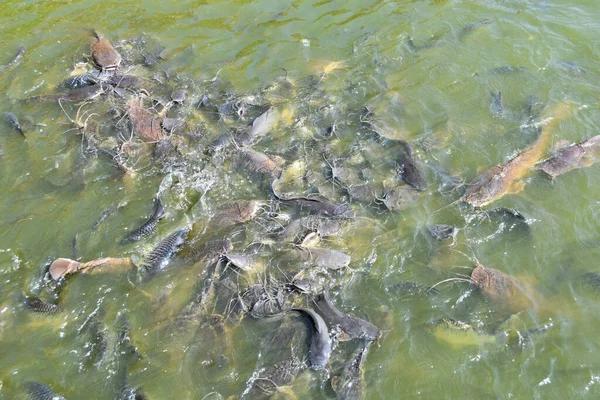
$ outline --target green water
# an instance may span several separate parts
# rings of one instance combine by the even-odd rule
[[[600,172],[596,166],[570,172],[551,181],[536,171],[525,178],[525,190],[489,205],[517,210],[526,217],[530,229],[499,232],[498,223],[474,220],[473,212],[454,206],[435,211],[459,198],[459,192],[441,192],[440,170],[469,182],[485,169],[509,159],[535,139],[521,130],[527,100],[551,107],[564,100],[576,105],[576,112],[552,131],[552,142],[579,142],[597,134],[600,118],[598,97],[600,8],[594,1],[315,1],[42,2],[9,0],[0,5],[0,64],[8,63],[19,45],[27,47],[21,64],[0,72],[0,109],[16,113],[26,130],[26,140],[4,123],[0,134],[0,398],[24,398],[23,383],[40,380],[68,398],[115,399],[115,359],[93,366],[84,359],[90,335],[77,333],[95,309],[113,337],[120,315],[128,318],[140,358],[128,365],[128,385],[141,387],[149,399],[215,399],[241,396],[254,372],[276,357],[262,346],[262,337],[280,324],[251,319],[226,323],[227,334],[192,330],[171,336],[173,321],[207,277],[208,265],[187,265],[176,257],[176,267],[148,282],[140,282],[134,273],[71,276],[58,299],[65,311],[55,316],[35,316],[23,309],[21,295],[40,292],[48,300],[47,290],[40,287],[44,268],[54,258],[144,257],[161,238],[175,229],[207,218],[222,202],[257,198],[268,209],[274,200],[267,184],[234,170],[229,156],[204,156],[204,148],[221,133],[249,122],[218,121],[211,114],[186,105],[178,110],[187,117],[183,167],[173,169],[143,154],[129,161],[136,177],[124,177],[106,157],[81,158],[82,138],[55,102],[21,102],[32,95],[60,92],[60,83],[89,51],[91,41],[84,28],[94,27],[105,34],[123,54],[136,53],[136,38],[145,37],[148,51],[164,52],[160,63],[131,71],[151,79],[156,73],[168,82],[153,91],[163,96],[172,88],[188,87],[189,105],[199,100],[204,90],[253,95],[258,103],[276,102],[290,116],[253,148],[285,158],[287,166],[299,160],[307,163],[313,185],[304,195],[318,190],[335,202],[350,200],[322,174],[326,167],[323,157],[359,169],[361,157],[381,162],[373,168],[376,179],[391,172],[390,154],[358,124],[357,116],[366,105],[375,115],[382,136],[410,141],[425,173],[429,188],[407,210],[393,211],[360,202],[350,203],[358,217],[343,237],[325,245],[351,254],[350,269],[329,273],[334,303],[344,310],[369,320],[383,330],[383,336],[370,348],[365,365],[366,398],[558,399],[595,398],[600,394],[598,295],[581,283],[580,274],[598,271]],[[465,283],[439,285],[440,296],[411,295],[396,289],[401,280],[430,285],[469,272],[470,258],[427,238],[424,227],[432,222],[460,227],[455,249],[532,284],[540,294],[537,305],[509,319]],[[136,244],[120,245],[119,240],[151,213],[153,198],[170,170],[174,181],[160,194],[167,213],[154,235]],[[457,318],[493,335],[448,341],[431,333],[429,323],[443,317]],[[266,221],[261,218],[217,234],[207,231],[198,240],[228,236],[237,252],[264,236]],[[293,385],[297,398],[336,398],[326,374],[303,373]],[[89,104],[102,137],[117,136],[109,110],[124,100]],[[516,347],[501,338],[504,331],[526,331],[551,323],[552,328]],[[286,70],[294,89],[280,98],[263,89],[283,79]],[[264,249],[265,273],[294,268]],[[332,354],[331,372],[351,356],[351,345],[342,344]],[[502,92],[505,117],[490,114],[490,92]],[[106,208],[127,203],[93,231],[92,227]],[[338,127],[335,137],[321,139],[315,132],[335,122]],[[508,74],[491,71],[503,65],[524,68]],[[574,73],[564,68],[565,61],[579,65],[586,73]],[[491,21],[464,33],[465,26],[487,19]],[[414,52],[407,43],[410,35],[417,47],[434,44]],[[67,104],[65,111],[74,119],[78,108]],[[297,218],[302,215],[283,206],[281,212]],[[324,67],[340,62],[324,75]]]

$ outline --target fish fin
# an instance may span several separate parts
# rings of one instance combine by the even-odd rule
[[[592,166],[595,162],[596,160],[588,155],[584,155],[581,159],[578,164],[579,167],[588,167]]]
[[[511,184],[506,193],[509,194],[513,194],[518,193],[524,190],[525,186],[525,184],[523,180],[519,179],[511,183]]]

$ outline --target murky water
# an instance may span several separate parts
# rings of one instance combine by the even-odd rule
[[[384,334],[370,348],[364,364],[366,398],[596,398],[600,390],[598,294],[581,275],[598,271],[600,172],[597,165],[572,171],[551,181],[538,170],[524,177],[525,188],[484,208],[517,210],[525,219],[496,212],[481,213],[455,203],[467,183],[492,165],[503,163],[538,139],[534,126],[560,102],[573,104],[574,113],[552,129],[552,144],[580,142],[595,135],[600,124],[598,100],[600,9],[594,1],[430,1],[300,1],[291,3],[267,1],[5,2],[0,6],[0,65],[10,62],[20,44],[27,48],[23,61],[0,72],[0,110],[13,112],[20,119],[25,138],[4,122],[0,131],[0,398],[25,397],[24,382],[41,381],[68,398],[119,399],[124,386],[141,388],[148,399],[210,399],[240,397],[260,370],[292,353],[307,355],[304,339],[279,348],[266,338],[284,322],[302,332],[311,326],[292,314],[278,321],[232,317],[227,301],[249,284],[292,276],[307,265],[290,255],[293,243],[267,234],[308,214],[306,210],[275,199],[268,178],[245,172],[235,162],[235,146],[209,153],[207,149],[221,135],[235,136],[271,105],[279,114],[277,125],[251,148],[285,160],[278,190],[300,197],[319,193],[333,202],[350,204],[355,215],[338,234],[327,236],[318,246],[342,251],[351,256],[349,267],[334,271],[308,267],[303,273],[330,288],[335,305],[378,326]],[[167,116],[186,118],[186,127],[174,131],[177,149],[164,159],[153,155],[152,145],[138,146],[128,130],[125,102],[132,93],[101,97],[83,106],[53,101],[22,101],[32,96],[66,91],[60,84],[90,52],[90,26],[105,34],[125,57],[122,68],[146,79],[150,98],[168,98],[174,89],[187,88],[188,99],[170,109]],[[54,292],[43,278],[49,262],[60,257],[89,261],[103,257],[131,257],[138,265],[159,241],[180,227],[192,228],[188,243],[171,261],[171,268],[151,279],[141,279],[136,271],[73,275]],[[470,274],[474,256],[483,264],[511,275],[528,287],[533,305],[509,315],[466,282],[446,283],[429,292],[422,290],[442,280]],[[400,210],[387,210],[381,199],[396,183],[397,153],[389,138],[410,142],[428,184],[425,192],[410,192],[414,198]],[[336,398],[330,379],[355,355],[356,340],[338,344],[325,371],[306,371],[297,376],[286,398]],[[190,260],[190,254],[204,242],[227,236],[235,251],[253,255],[263,263],[259,272],[214,271],[214,263]],[[210,219],[226,201],[259,200],[258,217],[241,225],[223,226]],[[122,243],[122,239],[152,214],[157,193],[167,210],[155,233],[137,243]],[[98,143],[127,143],[128,155],[122,160],[133,173],[126,174],[85,139],[92,132]],[[23,306],[24,294],[58,302],[64,312],[48,316],[29,313]],[[437,241],[426,233],[429,224],[447,224],[460,228],[455,240]],[[231,99],[248,103],[248,114],[220,116],[216,107]],[[363,201],[348,195],[348,187],[373,184],[369,199]],[[445,317],[464,323],[462,330],[443,329],[435,323]],[[203,304],[186,323],[182,314],[197,297]],[[119,334],[125,331],[136,350],[124,349]],[[310,296],[296,296],[296,304],[314,307]],[[490,94],[502,93],[501,110]],[[106,209],[114,212],[93,229]],[[332,165],[340,177],[331,180]],[[198,106],[204,94],[209,105]]]

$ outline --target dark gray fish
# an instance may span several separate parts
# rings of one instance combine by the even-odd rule
[[[214,139],[214,140],[207,148],[207,152],[210,154],[224,149],[230,145],[231,143],[231,139],[232,135],[229,133],[223,133],[219,135]]]
[[[298,197],[298,198],[285,199],[284,202],[295,202],[302,208],[307,208],[314,214],[332,217],[346,218],[350,218],[354,217],[354,212],[348,204],[342,204],[329,202],[328,200],[324,200],[313,198]]]
[[[321,237],[336,236],[340,235],[349,221],[343,219],[327,218],[316,215],[310,215],[291,222],[284,228],[276,232],[274,235],[278,239],[287,242],[293,242],[295,243],[305,235],[307,231],[318,231]]]
[[[418,190],[423,191],[427,189],[427,184],[423,174],[417,167],[413,159],[406,159],[401,165],[399,171],[402,178],[405,182],[414,188]]]
[[[219,114],[224,115],[234,115],[236,114],[241,117],[245,115],[246,111],[246,105],[243,100],[235,100],[237,101],[232,101],[224,103],[218,106],[218,110]]]
[[[410,51],[415,52],[420,52],[418,51],[429,49],[438,46],[440,43],[441,37],[431,37],[426,40],[423,44],[419,46],[414,44],[412,37],[408,36],[407,35],[406,44]]]
[[[400,154],[395,160],[398,165],[399,165],[398,172],[403,181],[417,190],[423,191],[427,189],[427,184],[424,175],[418,167],[417,162],[414,157],[412,146],[408,143],[404,141],[387,139],[385,142],[391,149],[393,154],[397,150]]]
[[[485,19],[480,21],[468,24],[459,31],[458,35],[457,35],[459,40],[462,40],[469,34],[479,27],[486,25],[491,24],[492,21],[489,19]]]
[[[176,91],[171,94],[171,98],[172,102],[176,103],[181,104],[184,102],[187,97],[187,90],[185,89],[181,89]]]
[[[181,127],[185,124],[185,120],[176,118],[164,118],[161,123],[163,129],[170,133],[171,133],[175,130]]]
[[[276,363],[268,368],[257,377],[253,382],[252,389],[248,392],[249,398],[254,398],[259,395],[266,396],[271,396],[276,392],[278,387],[291,385],[295,378],[305,367],[301,362],[293,358],[291,358]]]
[[[209,97],[205,94],[203,94],[203,95],[198,103],[197,102],[196,108],[199,108],[208,106],[210,101]]]
[[[17,52],[13,58],[8,64],[4,65],[0,65],[0,72],[2,72],[8,68],[12,66],[17,65],[22,61],[25,53],[25,47],[21,45],[21,46],[18,47]]]
[[[378,339],[381,334],[380,329],[365,320],[343,313],[334,306],[329,297],[329,293],[328,289],[325,289],[322,294],[317,297],[315,302],[324,319],[331,326],[337,325],[352,338],[358,338],[373,341]]]
[[[600,293],[600,273],[590,272],[581,275],[581,280],[587,285],[591,288]]]
[[[7,123],[21,135],[25,138],[25,135],[21,125],[20,124],[16,116],[11,112],[6,112],[5,115],[5,119]]]
[[[584,69],[580,66],[572,62],[568,61],[561,61],[556,65],[560,68],[576,76],[581,76],[586,74],[586,70]]]
[[[308,358],[310,369],[324,369],[331,355],[331,348],[328,329],[326,324],[322,317],[315,312],[313,310],[301,307],[290,308],[290,311],[296,311],[308,317],[312,326]]]
[[[94,85],[98,83],[99,79],[93,75],[88,73],[76,75],[66,79],[62,84],[65,88],[70,89],[75,89]]]
[[[173,254],[177,251],[178,247],[184,243],[188,232],[188,228],[184,228],[175,231],[162,240],[150,253],[143,264],[143,268],[148,275],[148,277],[152,277],[155,273],[164,270]]]
[[[87,361],[97,369],[103,364],[105,363],[106,359],[109,355],[109,340],[106,327],[97,315],[90,316],[90,321],[86,324],[85,328],[89,333],[89,341],[85,346],[84,351],[85,349],[84,357]]]
[[[458,231],[456,227],[451,226],[442,224],[436,225],[427,225],[427,231],[436,239],[440,241],[447,239],[452,238],[454,239]]]
[[[501,67],[496,67],[489,70],[490,73],[502,75],[506,75],[518,73],[524,73],[528,71],[523,67],[507,66],[499,66]]]
[[[415,203],[421,193],[408,185],[404,185],[402,186],[398,186],[392,189],[386,193],[383,199],[383,202],[387,209],[392,211],[403,210]]]
[[[38,313],[46,315],[51,315],[56,314],[62,311],[61,307],[55,304],[43,301],[38,297],[34,295],[25,297],[24,302],[26,309],[32,312]]]
[[[210,241],[199,246],[192,248],[187,255],[186,259],[193,263],[212,264],[219,260],[219,257],[227,253],[233,249],[233,245],[229,239],[225,238],[226,239],[221,239]]]
[[[76,102],[90,100],[99,96],[105,92],[105,87],[101,84],[94,85],[88,86],[75,89],[67,93],[62,94],[50,95],[44,95],[34,96],[28,99],[29,101],[34,100],[62,100]]]
[[[29,400],[65,400],[65,397],[56,393],[48,386],[44,384],[39,382],[32,381],[30,382],[26,382],[24,386],[27,392]]]
[[[108,78],[106,82],[110,85],[118,88],[129,89],[138,89],[142,88],[146,83],[147,85],[147,80],[133,75],[113,75]]]
[[[98,228],[100,224],[110,217],[113,214],[117,211],[123,208],[126,204],[127,203],[123,204],[116,203],[106,210],[102,212],[101,216],[99,218],[95,223],[92,228],[92,231],[94,231]]]
[[[530,228],[526,218],[518,211],[502,207],[482,212],[475,214],[475,218],[466,229],[473,229],[473,232],[479,235],[497,235],[509,232],[530,235]],[[515,238],[519,237],[520,241],[523,237],[515,236]]]
[[[494,92],[490,92],[491,100],[489,108],[493,116],[497,117],[501,117],[505,115],[505,112],[503,104],[503,100],[501,92],[496,93]]]
[[[123,239],[122,243],[129,243],[141,240],[143,238],[150,236],[156,229],[158,223],[161,218],[164,217],[165,212],[161,202],[159,198],[155,198],[155,208],[154,212],[151,217],[138,228],[132,231],[127,237]]]
[[[361,400],[365,398],[365,386],[363,365],[365,361],[370,342],[364,342],[354,357],[343,367],[341,375],[332,377],[331,382],[332,387],[336,393],[339,400]]]

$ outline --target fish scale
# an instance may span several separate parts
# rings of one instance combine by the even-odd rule
[[[161,202],[157,197],[156,202],[155,210],[151,217],[138,228],[131,232],[124,240],[124,242],[131,242],[138,241],[150,235],[155,231],[157,226],[160,219],[164,216],[165,212]]]
[[[176,252],[178,246],[184,243],[189,229],[184,228],[175,231],[160,242],[151,252],[143,265],[143,268],[150,277],[157,272],[164,269],[172,255]]]

